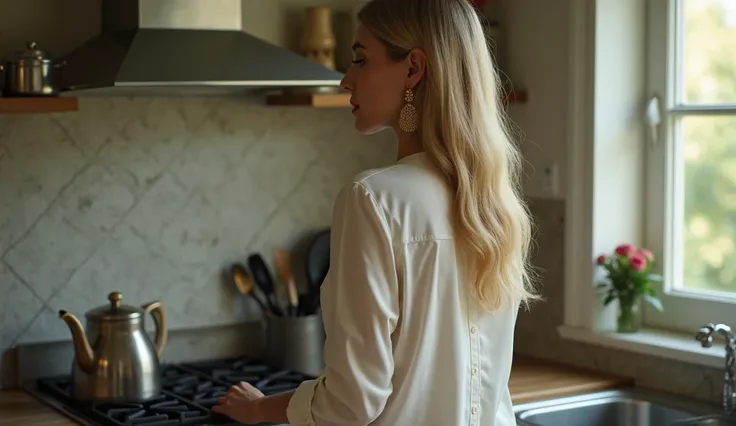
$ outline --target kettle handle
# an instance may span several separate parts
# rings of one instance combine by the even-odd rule
[[[158,301],[154,301],[142,306],[146,314],[151,314],[154,320],[156,330],[155,345],[158,358],[161,359],[167,340],[167,322],[165,313],[163,303]]]

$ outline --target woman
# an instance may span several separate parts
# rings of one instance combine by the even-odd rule
[[[476,10],[465,0],[372,0],[358,14],[353,63],[341,85],[350,92],[357,131],[367,134],[391,128],[398,137],[398,161],[389,167],[363,172],[341,190],[335,204],[332,229],[331,267],[322,288],[323,319],[327,335],[324,373],[320,378],[301,384],[296,391],[266,397],[245,382],[232,388],[214,410],[244,423],[268,422],[324,426],[392,425],[455,426],[463,425],[502,426],[515,425],[508,385],[512,356],[514,329],[519,305],[534,299],[527,260],[532,226],[519,190],[520,157],[506,131],[497,79]]]

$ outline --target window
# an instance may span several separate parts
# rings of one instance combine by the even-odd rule
[[[692,332],[707,322],[722,322],[736,328],[736,0],[650,0],[648,6],[648,93],[660,101],[661,124],[649,133],[647,153],[647,198],[646,243],[657,255],[665,279],[660,292],[665,308],[662,314],[646,306],[644,319],[647,325],[681,331]]]

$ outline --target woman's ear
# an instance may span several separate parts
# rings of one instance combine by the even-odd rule
[[[407,58],[409,68],[407,77],[406,86],[408,88],[413,88],[423,79],[426,69],[426,55],[421,49],[415,48],[410,51],[410,52]]]

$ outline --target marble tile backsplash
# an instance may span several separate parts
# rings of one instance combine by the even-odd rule
[[[83,98],[79,112],[68,114],[0,116],[0,364],[0,377],[15,374],[16,365],[36,373],[42,360],[64,356],[64,370],[71,356],[68,331],[55,313],[61,308],[82,315],[85,310],[105,303],[108,292],[120,289],[127,303],[143,303],[156,298],[165,302],[174,334],[167,358],[172,361],[185,357],[258,351],[252,337],[258,325],[245,329],[236,325],[259,317],[256,306],[235,295],[233,287],[220,277],[223,267],[256,251],[268,256],[275,246],[291,247],[306,234],[329,224],[334,196],[343,182],[362,169],[391,163],[395,144],[389,133],[364,138],[355,134],[351,116],[342,110],[318,110],[299,108],[263,108],[257,101],[228,98]],[[564,200],[530,199],[537,226],[535,262],[542,275],[542,292],[547,300],[520,314],[514,343],[518,353],[591,369],[634,377],[640,385],[716,402],[720,401],[722,371],[560,339],[556,329],[563,319],[564,245]],[[28,349],[25,363],[7,349],[17,346]],[[55,342],[36,349],[33,342]]]
[[[723,371],[654,356],[644,355],[561,339],[556,328],[563,323],[564,245],[565,202],[558,200],[534,199],[531,203],[531,211],[535,215],[537,226],[535,264],[540,270],[542,277],[541,292],[546,299],[526,312],[520,312],[515,335],[515,352],[593,370],[633,377],[637,385],[683,395],[691,398],[720,403],[722,393]]]
[[[395,158],[394,138],[387,132],[369,138],[356,134],[349,111],[262,107],[258,100],[238,98],[83,98],[77,113],[25,115],[0,115],[0,354],[20,343],[70,339],[69,331],[56,314],[61,308],[82,315],[86,310],[106,303],[109,291],[121,290],[125,303],[140,304],[155,299],[165,301],[171,330],[238,323],[258,315],[257,306],[235,296],[235,290],[222,277],[221,271],[233,261],[243,261],[249,253],[259,251],[270,264],[272,250],[278,246],[289,248],[312,231],[330,224],[333,200],[340,186],[361,169],[388,164]]]

